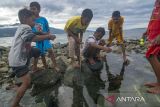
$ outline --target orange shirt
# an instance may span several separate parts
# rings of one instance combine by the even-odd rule
[[[108,30],[112,30],[112,33],[115,37],[117,35],[121,35],[122,36],[120,33],[120,28],[123,28],[124,18],[121,16],[118,22],[116,24],[115,21],[112,19],[110,19],[108,23]]]

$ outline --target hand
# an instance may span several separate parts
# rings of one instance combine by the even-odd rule
[[[50,34],[49,37],[50,40],[53,40],[57,37],[54,35]]]
[[[106,41],[102,39],[101,41],[100,39],[99,45],[103,46],[107,43],[104,42]]]
[[[152,42],[153,45],[160,45],[160,35],[158,35]]]
[[[104,47],[104,51],[108,52],[108,53],[112,51],[112,49],[108,47]]]

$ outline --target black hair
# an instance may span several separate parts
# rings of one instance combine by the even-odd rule
[[[120,17],[120,11],[115,11],[112,13],[112,17]]]
[[[93,13],[91,9],[84,9],[81,16],[89,18],[91,20],[93,16]]]
[[[18,14],[19,20],[21,24],[25,23],[25,20],[28,18],[33,16],[33,13],[29,10],[25,8],[20,10],[19,10]]]
[[[35,6],[39,11],[41,8],[41,7],[39,3],[35,1],[36,2],[31,2],[30,5],[30,7],[34,7]]]
[[[105,29],[102,27],[100,27],[95,30],[97,31],[95,32],[100,33],[104,36],[105,34]]]

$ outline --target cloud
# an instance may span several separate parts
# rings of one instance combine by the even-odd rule
[[[155,0],[105,0],[37,0],[41,5],[42,8],[41,15],[47,17],[51,26],[63,29],[67,20],[71,17],[76,15],[80,15],[83,9],[88,8],[92,9],[94,14],[93,20],[92,21],[88,29],[95,29],[100,26],[104,26],[107,30],[107,23],[110,18],[113,11],[116,10],[120,10],[122,15],[125,17],[125,25],[124,23],[125,29],[126,29],[138,27],[146,27],[154,4]],[[0,10],[4,10],[3,11],[0,17],[0,23],[5,23],[7,22],[12,23],[10,22],[15,23],[17,20],[17,13],[19,9],[25,6],[29,6],[29,3],[34,0],[6,0],[2,2],[0,2]]]

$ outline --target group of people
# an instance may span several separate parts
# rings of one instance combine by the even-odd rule
[[[31,79],[29,72],[29,65],[31,57],[34,57],[32,71],[34,72],[38,71],[37,64],[40,55],[45,68],[48,68],[45,57],[47,51],[50,58],[51,58],[55,71],[59,72],[60,70],[56,62],[51,42],[49,41],[56,39],[56,36],[50,33],[49,26],[48,22],[46,18],[39,15],[41,8],[40,4],[37,2],[30,2],[30,9],[26,9],[26,8],[19,10],[18,15],[20,23],[19,27],[18,27],[13,40],[8,59],[9,59],[9,65],[12,69],[15,75],[22,80],[22,84],[17,90],[17,94],[13,102],[12,107],[20,107],[19,103],[21,99],[30,85]],[[124,17],[122,17],[119,11],[114,11],[111,18],[108,23],[109,37],[107,41],[105,41],[102,39],[105,34],[105,30],[102,26],[97,28],[93,35],[89,36],[86,40],[82,52],[84,57],[88,62],[88,63],[92,65],[96,64],[96,60],[99,58],[99,54],[100,50],[107,52],[111,52],[112,50],[110,47],[113,40],[116,39],[117,41],[117,45],[121,46],[123,54],[123,58],[124,62],[128,61],[126,56],[123,35],[123,29]],[[80,48],[82,43],[83,35],[87,28],[93,17],[93,13],[91,9],[84,9],[81,16],[75,16],[69,19],[66,24],[64,29],[67,34],[68,40],[68,46],[69,58],[71,58],[71,64],[73,67],[80,68]],[[156,0],[155,7],[153,11],[151,19],[149,23],[147,31],[144,35],[147,35],[148,40],[151,44],[148,51],[146,55],[154,70],[158,81],[155,83],[148,83],[144,85],[154,87],[148,90],[148,92],[160,94],[160,63],[158,59],[160,54],[160,0]],[[31,42],[36,42],[36,47],[31,47]]]

